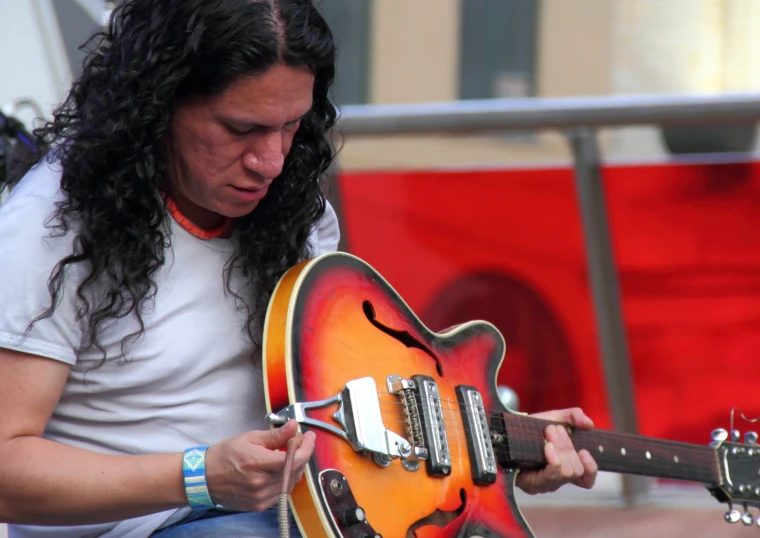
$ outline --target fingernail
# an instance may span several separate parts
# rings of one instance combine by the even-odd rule
[[[556,449],[553,443],[552,442],[548,442],[546,445],[546,448],[553,453],[557,454],[556,453]]]
[[[307,431],[305,435],[311,437],[309,438],[314,439],[316,438],[316,434],[312,431]]]

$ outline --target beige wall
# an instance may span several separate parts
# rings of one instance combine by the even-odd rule
[[[459,46],[459,0],[381,0],[373,2],[371,48],[370,87],[370,101],[374,103],[445,101],[456,99],[458,94]]]
[[[610,93],[611,56],[610,52],[612,20],[614,0],[542,0],[539,14],[537,73],[537,94],[544,97],[560,96],[597,95]]]

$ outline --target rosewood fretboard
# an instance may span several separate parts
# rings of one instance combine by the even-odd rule
[[[586,430],[572,429],[570,433],[574,445],[578,450],[585,449],[589,451],[602,471],[607,471],[689,481],[715,486],[721,483],[717,454],[713,448],[604,430]],[[544,429],[553,422],[526,416],[504,415],[510,460],[525,468],[533,468],[545,465],[544,448],[545,442]]]

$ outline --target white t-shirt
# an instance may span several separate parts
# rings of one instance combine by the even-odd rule
[[[45,225],[61,197],[59,167],[44,162],[24,177],[0,208],[0,346],[65,362],[73,367],[44,435],[55,441],[107,454],[139,454],[179,452],[191,446],[210,445],[250,430],[267,428],[263,420],[265,409],[260,362],[245,328],[247,313],[226,290],[223,269],[233,251],[235,238],[200,240],[172,222],[171,234],[172,248],[155,278],[158,287],[155,301],[143,315],[146,331],[128,350],[126,358],[121,354],[121,339],[139,329],[133,316],[110,322],[101,330],[100,339],[110,357],[103,365],[97,349],[77,358],[75,351],[82,341],[83,325],[75,320],[78,306],[75,290],[86,271],[77,265],[67,272],[61,302],[50,318],[37,322],[25,338],[26,326],[50,304],[47,282],[56,263],[71,252],[73,234],[53,238]],[[173,515],[173,510],[116,523],[75,527],[9,526],[10,538],[52,536],[65,538],[147,536]],[[309,237],[313,255],[336,250],[339,237],[338,221],[330,206]],[[233,290],[242,286],[242,279],[233,279]]]

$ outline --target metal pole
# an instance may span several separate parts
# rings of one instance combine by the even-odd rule
[[[627,340],[623,321],[618,280],[613,258],[606,206],[602,182],[600,153],[595,131],[588,127],[580,127],[567,132],[574,156],[576,185],[583,225],[589,279],[592,292],[597,328],[605,375],[608,401],[615,429],[619,431],[636,434],[638,430]],[[650,479],[638,476],[623,475],[623,498],[626,505],[630,506],[646,501],[649,495]]]
[[[328,169],[325,174],[324,182],[326,191],[326,198],[330,203],[335,211],[339,223],[341,223],[340,232],[340,236],[338,248],[339,251],[348,252],[349,248],[347,233],[347,227],[342,226],[344,221],[343,216],[343,204],[339,189],[339,180],[341,172],[339,157],[336,155],[333,159]]]

